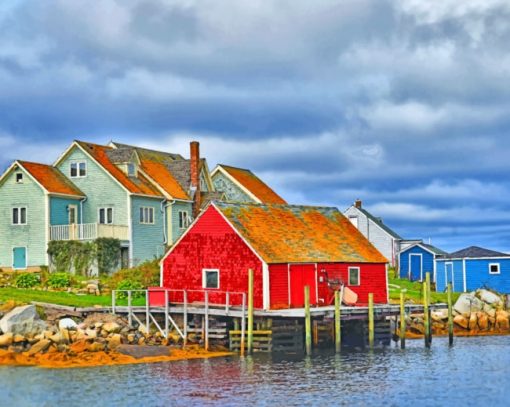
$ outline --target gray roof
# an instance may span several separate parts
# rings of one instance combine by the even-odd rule
[[[173,176],[185,191],[187,191],[190,189],[191,181],[191,177],[190,160],[177,160],[169,162],[165,164]]]
[[[445,258],[481,258],[502,257],[510,257],[510,255],[504,253],[483,248],[475,246],[469,247],[446,255]]]
[[[394,238],[402,241],[402,237],[395,232],[386,225],[383,223],[382,219],[374,216],[363,208],[356,208],[359,210],[375,223]]]
[[[139,147],[116,142],[113,141],[113,144],[119,149],[127,149],[136,150],[138,153],[151,155],[156,154],[160,156],[166,156],[168,159],[173,160],[180,160],[185,159],[179,154],[177,154],[165,152],[149,149]]]
[[[115,164],[131,162],[133,156],[134,150],[131,148],[118,148],[120,149],[107,150],[106,153],[108,156],[111,162],[115,163]]]
[[[432,245],[423,243],[420,243],[418,244],[426,248],[434,253],[438,255],[446,255],[448,254],[444,251]]]
[[[224,199],[224,193],[220,191],[216,191],[212,192],[201,192],[201,207],[203,208],[207,206],[211,201],[223,201]]]

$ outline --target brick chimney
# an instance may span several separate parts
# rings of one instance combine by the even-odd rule
[[[194,190],[193,201],[194,199],[193,208],[193,216],[195,217],[199,214],[200,210],[201,203],[200,186],[200,173],[199,169],[200,165],[200,161],[199,142],[193,140],[190,144],[190,166],[191,186],[192,194]]]
[[[362,201],[359,199],[358,198],[355,202],[355,207],[359,209],[363,208],[362,207]]]

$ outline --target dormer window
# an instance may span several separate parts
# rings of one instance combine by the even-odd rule
[[[15,178],[16,176],[16,183],[21,184],[23,183],[23,173],[19,172],[20,173],[16,173]]]
[[[135,164],[131,163],[128,163],[127,166],[127,175],[130,177],[136,177],[136,168]]]

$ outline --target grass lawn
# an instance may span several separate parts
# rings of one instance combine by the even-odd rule
[[[74,307],[92,307],[96,305],[105,306],[111,306],[111,296],[77,295],[72,293],[62,292],[44,291],[6,287],[0,289],[0,302],[11,300],[22,303],[29,303],[33,301],[49,303]],[[137,298],[132,301],[132,305],[145,305],[145,298]],[[117,299],[117,305],[127,305],[127,299]]]
[[[422,282],[412,282],[406,279],[392,278],[390,272],[389,281],[389,288],[390,300],[400,300],[400,292],[402,289],[406,289],[405,297],[406,301],[411,301],[415,303],[422,303],[423,301]],[[447,303],[447,293],[436,292],[431,290],[431,303]],[[452,293],[453,304],[456,301],[460,294],[461,293]],[[393,286],[399,286],[397,288]]]

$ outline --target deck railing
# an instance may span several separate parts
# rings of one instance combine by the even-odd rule
[[[111,225],[92,223],[85,224],[60,225],[50,226],[50,240],[93,240],[101,237],[112,238],[116,238],[120,240],[129,240],[128,233],[128,227],[121,225]]]

